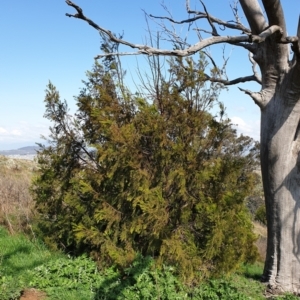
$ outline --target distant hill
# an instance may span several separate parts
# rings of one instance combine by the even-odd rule
[[[26,156],[34,156],[36,155],[36,151],[40,148],[37,146],[28,146],[17,149],[7,150],[0,150],[0,155],[9,156],[18,156],[26,158],[24,157]]]

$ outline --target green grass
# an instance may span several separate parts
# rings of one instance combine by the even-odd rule
[[[176,276],[174,268],[166,266],[159,270],[153,267],[153,260],[149,258],[138,257],[130,267],[120,272],[113,267],[98,271],[94,262],[84,256],[72,258],[57,252],[50,251],[42,244],[36,241],[31,241],[23,235],[9,235],[5,229],[0,226],[0,300],[11,300],[18,299],[22,290],[27,288],[34,287],[46,293],[49,300],[59,299],[70,300],[115,300],[154,299],[167,300],[184,299],[207,300],[246,300],[251,299],[256,300],[265,299],[263,293],[265,287],[259,281],[262,270],[262,264],[246,265],[236,274],[220,279],[211,280],[199,286],[189,289],[180,282]],[[280,300],[291,300],[300,299],[290,295],[286,295],[275,299]]]
[[[80,266],[80,261],[72,260],[69,257],[58,252],[49,251],[43,244],[37,241],[31,241],[23,234],[10,236],[4,227],[0,227],[0,300],[19,299],[22,290],[32,287],[37,288],[46,292],[49,299],[64,299],[68,300],[93,299],[95,295],[91,291],[88,285],[82,285],[81,282],[74,282],[74,278],[72,278],[72,274],[84,274],[83,266],[86,262],[86,258],[82,258],[83,263]],[[95,274],[96,266],[89,260],[88,263]],[[69,285],[72,282],[76,284],[75,288]]]
[[[32,242],[23,235],[16,235],[12,236],[7,233],[6,229],[0,226],[0,299],[18,299],[19,296],[22,289],[29,285],[29,283],[32,278],[31,270],[40,265],[56,259],[62,255],[51,253],[43,244],[36,242]]]

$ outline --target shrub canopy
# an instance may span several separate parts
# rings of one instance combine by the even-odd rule
[[[220,274],[231,271],[241,262],[255,258],[256,252],[250,218],[244,204],[245,197],[250,193],[255,181],[254,169],[257,162],[257,146],[251,138],[238,135],[224,115],[224,108],[217,100],[221,86],[212,83],[208,88],[203,81],[205,60],[201,55],[199,61],[177,58],[169,62],[169,80],[163,79],[160,72],[152,65],[153,80],[144,81],[144,88],[134,95],[123,86],[119,70],[111,63],[108,68],[97,63],[87,75],[87,80],[77,99],[78,110],[74,116],[69,116],[66,102],[60,100],[59,93],[51,83],[47,86],[45,101],[46,105],[45,116],[53,122],[47,146],[41,146],[38,156],[40,171],[32,186],[33,193],[40,216],[39,227],[48,244],[76,253],[88,252],[104,265],[116,264],[126,268],[139,253],[155,257],[158,265],[162,262],[175,265],[186,280],[191,280],[199,275]],[[208,111],[212,106],[219,107],[219,112],[214,115]]]

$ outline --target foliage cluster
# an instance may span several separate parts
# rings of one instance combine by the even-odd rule
[[[213,83],[207,88],[203,81],[203,72],[206,65],[204,57],[200,56],[199,61],[176,59],[169,61],[169,80],[163,79],[156,64],[152,68],[154,81],[144,85],[144,90],[133,95],[123,86],[119,69],[113,63],[106,67],[96,64],[88,76],[88,80],[77,98],[78,112],[71,118],[66,102],[61,100],[55,87],[50,82],[46,92],[46,117],[53,122],[48,146],[43,146],[38,155],[40,173],[34,182],[32,190],[40,217],[39,228],[48,244],[76,254],[88,252],[103,266],[115,264],[124,269],[134,261],[138,254],[154,257],[158,266],[164,263],[174,266],[189,284],[198,276],[219,275],[232,271],[243,261],[250,261],[256,258],[255,238],[249,216],[244,203],[245,197],[250,193],[254,183],[257,154],[257,146],[251,138],[237,135],[224,115],[224,107],[219,103],[219,111],[215,116],[208,112],[209,107],[217,103],[220,86]]]
[[[255,220],[260,222],[261,223],[265,225],[267,225],[266,210],[265,205],[261,205],[263,206],[260,206],[257,210],[255,214]]]
[[[255,188],[249,197],[247,197],[246,204],[252,216],[253,220],[257,221],[266,226],[267,225],[266,216],[265,200],[264,199],[262,183],[260,174],[257,174],[258,176],[259,181]]]

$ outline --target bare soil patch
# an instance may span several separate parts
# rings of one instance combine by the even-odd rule
[[[28,289],[23,291],[21,296],[20,299],[21,300],[42,300],[46,299],[46,294],[44,292],[34,289]]]

